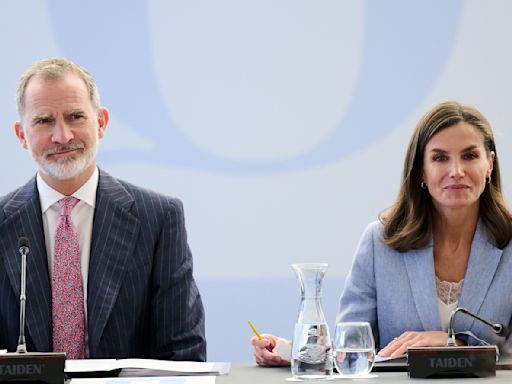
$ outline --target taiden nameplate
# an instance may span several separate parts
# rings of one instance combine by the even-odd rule
[[[409,375],[412,378],[442,378],[471,377],[475,378],[496,376],[496,366],[497,348],[494,346],[448,346],[446,347],[416,347],[408,348],[407,356]]]
[[[65,353],[35,353],[10,353],[0,354],[0,383],[19,383],[28,382],[33,383],[37,382],[51,384],[63,384],[65,379],[64,373],[65,361]]]

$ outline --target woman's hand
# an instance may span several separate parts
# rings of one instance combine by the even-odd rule
[[[267,366],[285,366],[289,364],[289,361],[283,358],[276,353],[275,347],[278,342],[282,342],[289,343],[289,341],[269,334],[261,334],[262,338],[260,341],[256,336],[252,337],[250,341],[254,348],[254,354],[256,361],[258,365]]]
[[[406,353],[408,347],[425,346],[447,346],[448,333],[440,331],[427,331],[417,332],[409,331],[392,340],[386,347],[379,351],[378,355],[382,357],[387,357],[396,358],[401,356]]]

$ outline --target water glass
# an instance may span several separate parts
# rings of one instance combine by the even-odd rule
[[[341,322],[336,324],[334,343],[334,362],[339,373],[344,376],[351,377],[363,376],[369,373],[372,369],[375,357],[375,344],[371,328],[369,322]]]

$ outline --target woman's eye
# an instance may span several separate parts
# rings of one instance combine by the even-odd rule
[[[478,156],[474,153],[468,153],[463,156],[464,158],[464,159],[468,160],[472,160],[477,158]]]

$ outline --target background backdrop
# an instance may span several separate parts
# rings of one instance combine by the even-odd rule
[[[116,176],[184,200],[189,238],[195,261],[195,271],[207,313],[208,359],[214,361],[252,361],[247,320],[252,320],[260,330],[290,337],[299,304],[299,288],[290,266],[292,262],[323,261],[330,265],[324,284],[324,307],[332,327],[338,299],[359,238],[366,225],[392,202],[397,192],[405,148],[416,121],[431,105],[449,98],[476,105],[494,124],[508,202],[512,193],[512,132],[509,121],[512,57],[510,42],[512,38],[512,2],[493,0],[368,0],[188,0],[114,1],[21,0],[0,2],[0,45],[2,56],[0,75],[1,195],[22,184],[36,172],[30,156],[19,146],[12,127],[16,117],[14,95],[17,78],[33,61],[52,56],[65,56],[89,68],[99,84],[103,104],[111,110],[111,122],[100,147],[99,165]]]

